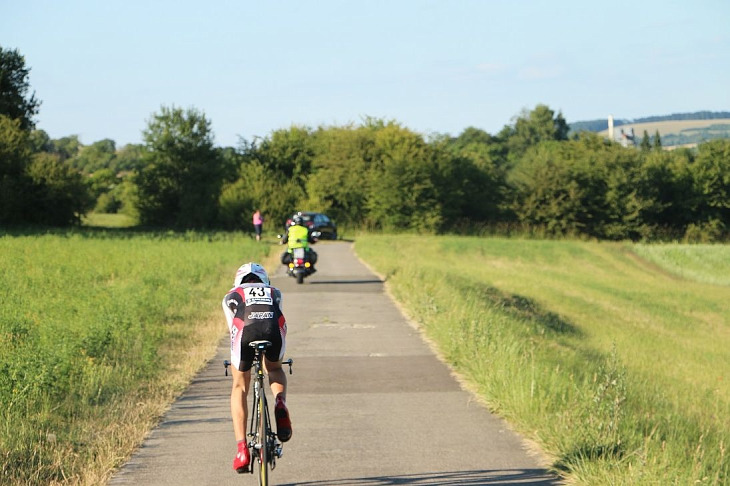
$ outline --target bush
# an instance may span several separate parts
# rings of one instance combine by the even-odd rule
[[[714,219],[703,223],[692,223],[688,225],[683,240],[686,243],[708,243],[719,242],[725,239],[727,235],[725,225],[718,219]]]

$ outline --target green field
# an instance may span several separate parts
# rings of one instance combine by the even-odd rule
[[[0,484],[103,484],[114,467],[119,466],[200,367],[208,360],[227,330],[220,309],[220,298],[229,287],[236,268],[244,261],[262,259],[271,245],[258,245],[247,236],[235,233],[144,233],[119,230],[78,230],[74,231],[1,235],[0,329]]]
[[[553,467],[581,484],[725,484],[729,480],[730,461],[725,450],[730,442],[730,390],[727,379],[730,368],[730,294],[728,246],[647,245],[459,237],[359,235],[355,250],[387,279],[389,289],[438,346],[438,350],[495,412],[507,418],[521,433],[541,445]],[[266,259],[274,241],[260,244],[239,233],[149,233],[117,228],[0,235],[0,296],[0,455],[3,484],[102,484],[138,443],[209,356],[226,332],[218,302],[230,282],[231,274],[242,261]]]
[[[88,227],[109,228],[127,228],[135,226],[135,221],[130,217],[123,214],[93,213],[89,213],[83,217],[82,222],[83,225]]]
[[[360,236],[356,243],[356,252],[385,277],[392,292],[435,343],[444,359],[451,364],[489,405],[545,450],[553,467],[582,484],[726,484],[730,479],[730,462],[726,450],[730,442],[730,385],[730,289],[727,278],[728,246],[637,247],[629,244],[417,236]]]
[[[653,245],[634,245],[635,252],[646,259],[655,263],[672,274],[679,277],[700,282],[725,286],[730,286],[730,245],[692,245],[657,244]]]

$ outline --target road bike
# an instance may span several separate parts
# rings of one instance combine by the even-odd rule
[[[253,409],[251,413],[247,445],[249,449],[251,460],[249,467],[249,472],[254,473],[253,461],[255,457],[258,464],[259,476],[259,486],[269,486],[269,470],[276,469],[276,458],[281,458],[283,453],[282,443],[278,440],[277,435],[272,431],[270,415],[265,390],[265,376],[263,359],[265,351],[273,344],[269,341],[261,340],[249,343],[255,352],[252,368],[253,382]],[[289,359],[281,364],[289,365],[289,373],[292,374],[293,359]],[[225,359],[224,364],[226,377],[228,374],[229,361]]]

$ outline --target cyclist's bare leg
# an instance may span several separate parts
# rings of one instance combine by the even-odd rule
[[[291,423],[286,405],[286,388],[287,382],[286,375],[282,367],[281,361],[273,362],[265,360],[266,369],[268,373],[271,390],[273,395],[277,398],[275,408],[275,415],[277,426],[277,435],[282,442],[286,442],[290,439],[292,434]]]
[[[268,374],[272,394],[275,398],[280,395],[285,401],[286,397],[286,392],[287,380],[285,371],[283,370],[281,361],[270,361],[265,358],[265,368]]]
[[[231,366],[233,374],[233,381],[231,395],[231,413],[236,441],[246,440],[246,430],[248,415],[248,406],[247,397],[250,380],[250,371],[242,372]]]

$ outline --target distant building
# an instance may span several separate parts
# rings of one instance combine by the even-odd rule
[[[633,126],[629,128],[628,132],[625,132],[622,128],[617,138],[615,135],[614,126],[614,120],[613,115],[608,115],[608,137],[610,141],[618,142],[625,147],[633,147],[637,145],[636,143]]]
[[[626,133],[622,128],[620,131],[619,142],[622,146],[627,147],[633,147],[637,145],[636,143],[633,126]]]

